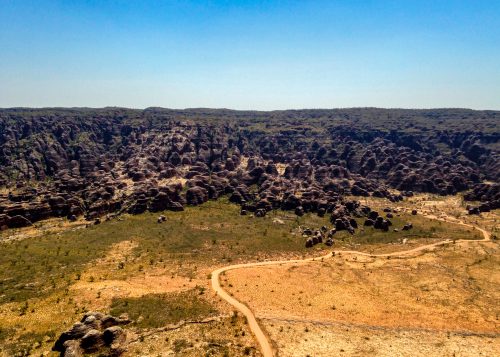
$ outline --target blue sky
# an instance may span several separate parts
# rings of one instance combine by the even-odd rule
[[[43,1],[0,0],[0,107],[25,106],[120,106],[138,108],[157,106],[174,108],[203,107],[246,109],[329,108],[366,106],[420,108],[443,107],[463,107],[479,109],[500,109],[500,1],[479,0],[361,1],[306,1]]]

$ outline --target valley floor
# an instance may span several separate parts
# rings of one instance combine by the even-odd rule
[[[97,310],[118,315],[126,312],[134,322],[127,327],[128,343],[125,355],[227,356],[262,355],[244,317],[211,290],[211,272],[220,267],[253,261],[300,259],[328,254],[332,250],[322,245],[305,249],[300,227],[319,227],[329,220],[310,215],[298,218],[291,213],[279,212],[262,219],[238,215],[238,207],[219,200],[177,213],[167,213],[167,222],[159,225],[152,214],[127,217],[87,228],[64,227],[59,231],[23,238],[23,231],[14,232],[19,238],[0,244],[0,355],[57,355],[49,350],[59,334],[81,318],[85,311]],[[412,232],[388,232],[385,236],[366,227],[352,236],[342,233],[336,237],[335,250],[356,250],[379,254],[402,251],[447,239],[458,241],[435,249],[403,257],[372,257],[344,254],[320,261],[230,270],[220,277],[223,288],[250,308],[269,339],[277,356],[396,356],[487,356],[499,354],[500,247],[497,240],[486,242],[458,242],[464,239],[482,239],[479,231],[455,223],[462,221],[482,227],[498,237],[498,212],[466,217],[459,198],[420,196],[402,204],[395,224],[411,220],[415,226]],[[371,200],[370,207],[381,208],[391,204],[384,200]],[[451,223],[425,218],[423,214],[455,221]],[[416,207],[419,213],[416,217],[404,212]]]

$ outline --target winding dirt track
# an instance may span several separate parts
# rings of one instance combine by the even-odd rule
[[[320,261],[324,259],[330,258],[336,254],[347,254],[374,257],[398,257],[409,256],[419,252],[432,250],[437,247],[449,244],[454,241],[448,239],[443,241],[421,246],[413,249],[385,254],[373,254],[351,250],[335,250],[323,256],[296,260],[281,260],[249,263],[237,264],[220,268],[212,272],[211,277],[212,288],[219,296],[230,304],[243,314],[247,319],[250,328],[261,348],[261,351],[264,357],[273,357],[274,353],[269,340],[262,330],[255,317],[254,313],[250,310],[248,306],[237,300],[223,289],[220,284],[220,275],[226,271],[243,268],[273,265],[291,264],[304,263],[314,261]],[[471,240],[461,239],[454,242],[482,242],[489,241],[491,237],[490,233],[480,227],[460,222],[443,219],[433,216],[428,215],[427,218],[435,219],[450,223],[462,225],[479,230],[483,235],[483,240]]]

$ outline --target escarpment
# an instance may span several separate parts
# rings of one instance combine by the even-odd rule
[[[201,109],[173,110],[154,108],[135,110],[115,108],[93,109],[19,109],[0,110],[0,205],[0,227],[6,228],[27,226],[50,217],[67,217],[72,220],[80,216],[93,220],[106,214],[141,213],[146,211],[183,210],[186,205],[197,205],[223,196],[240,205],[242,214],[250,212],[262,217],[272,209],[292,210],[299,215],[309,212],[333,214],[343,207],[348,212],[331,221],[340,229],[355,229],[347,218],[361,208],[346,209],[350,201],[346,196],[375,196],[397,201],[416,192],[450,195],[466,191],[465,199],[480,202],[478,212],[500,208],[498,184],[500,177],[499,131],[500,112],[453,109],[431,110],[391,110],[368,108],[337,110],[310,110],[262,112]],[[386,223],[373,219],[372,223],[385,227]]]

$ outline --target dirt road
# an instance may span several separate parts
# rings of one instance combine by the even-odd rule
[[[227,271],[236,269],[271,265],[292,264],[305,263],[313,261],[320,261],[331,257],[337,254],[343,254],[358,255],[372,257],[397,257],[410,256],[416,253],[435,249],[437,247],[453,243],[452,239],[434,243],[403,251],[384,254],[373,254],[357,251],[335,250],[323,256],[303,259],[291,260],[280,260],[237,264],[220,268],[212,272],[211,281],[213,290],[223,299],[234,307],[246,317],[250,328],[260,346],[263,357],[270,357],[275,356],[269,339],[265,334],[258,323],[253,312],[244,304],[237,300],[223,289],[220,283],[220,275]],[[483,235],[483,240],[456,240],[455,243],[468,242],[489,241],[491,237],[489,232],[479,227],[461,222],[443,219],[435,216],[425,216],[428,218],[440,220],[446,222],[467,226],[479,230]]]

